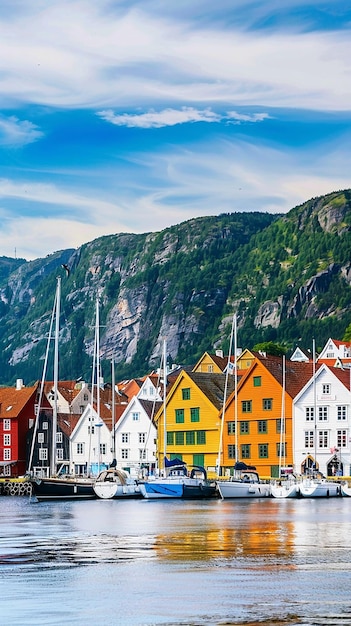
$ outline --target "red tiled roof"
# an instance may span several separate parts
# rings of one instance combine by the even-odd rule
[[[32,396],[32,395],[37,393],[38,384],[32,387],[25,387],[18,389],[11,387],[0,388],[0,418],[16,418],[23,409]]]

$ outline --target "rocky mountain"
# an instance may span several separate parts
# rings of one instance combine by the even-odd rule
[[[75,250],[65,250],[34,261],[0,258],[0,384],[12,384],[16,378],[23,378],[26,384],[41,378],[57,276],[62,275],[62,311],[60,323],[60,379],[80,377],[90,380],[94,332],[94,315],[96,299],[100,302],[100,346],[105,378],[109,377],[109,362],[114,359],[118,378],[142,374],[159,365],[164,338],[171,361],[186,364],[194,363],[205,350],[227,349],[233,312],[238,312],[239,344],[249,348],[259,341],[280,341],[291,347],[298,341],[310,348],[313,338],[322,346],[330,335],[340,339],[351,320],[351,191],[346,190],[311,200],[282,216],[260,213],[236,213],[194,219],[156,233],[111,235],[99,238]]]

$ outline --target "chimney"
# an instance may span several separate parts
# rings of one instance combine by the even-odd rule
[[[23,379],[17,379],[16,382],[16,390],[21,390],[24,386]]]
[[[223,358],[223,350],[218,350],[220,349],[216,350],[216,356],[222,358]]]

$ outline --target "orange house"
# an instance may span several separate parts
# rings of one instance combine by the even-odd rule
[[[293,399],[312,375],[312,364],[286,361],[284,366],[282,357],[257,355],[248,369],[244,372],[237,385],[237,400],[234,391],[227,401],[224,418],[222,455],[221,464],[223,473],[231,473],[236,460],[255,466],[261,477],[266,478],[279,476],[279,466],[293,466],[293,444],[292,411]]]

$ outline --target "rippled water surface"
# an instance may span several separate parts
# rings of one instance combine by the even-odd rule
[[[308,500],[174,501],[162,502],[142,500],[128,501],[99,500],[83,502],[39,503],[26,497],[2,497],[0,503],[0,623],[5,626],[76,625],[116,626],[201,625],[230,626],[239,624],[267,626],[301,625],[306,626],[351,626],[351,498],[341,498]]]

